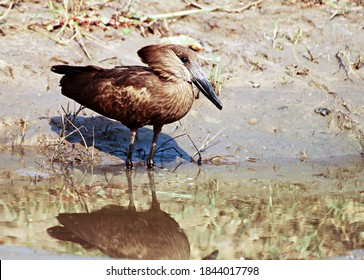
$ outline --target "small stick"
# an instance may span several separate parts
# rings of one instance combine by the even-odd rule
[[[234,9],[223,8],[225,7],[223,5],[221,8],[217,7],[218,9],[226,12],[239,13],[250,8],[254,6],[256,6],[260,5],[263,1],[264,0],[260,0],[247,4],[240,8]],[[189,4],[194,7],[201,9],[205,9],[207,8],[193,1],[190,1]]]
[[[13,6],[14,2],[11,2],[8,8],[0,18],[0,22],[4,20],[5,20],[5,19],[8,15]]]
[[[256,6],[260,5],[263,1],[264,0],[259,0],[257,1],[256,1],[252,3],[246,4],[246,5],[242,7],[237,9],[227,10],[226,11],[228,12],[239,13],[250,8],[254,6]]]
[[[122,13],[127,14],[129,13],[133,5],[134,5],[136,1],[134,0],[128,0],[128,1],[122,10]]]
[[[179,123],[183,129],[184,129],[185,133],[193,145],[196,150],[195,156],[196,154],[197,153],[199,157],[197,161],[198,165],[201,165],[202,161],[202,157],[200,152],[196,145],[190,136],[187,132],[186,128],[185,128],[181,122],[180,120]],[[193,157],[191,157],[192,162],[193,161]]]
[[[61,38],[59,39],[54,36],[49,35],[48,32],[45,31],[41,29],[35,27],[37,26],[33,25],[29,25],[28,28],[33,31],[37,33],[46,37],[46,38],[50,39],[59,44],[65,46],[69,46],[69,45],[68,41],[63,40],[63,38]]]
[[[344,56],[344,55],[342,51],[338,51],[335,55],[336,58],[338,62],[339,66],[339,68],[337,72],[334,73],[336,73],[340,71],[342,69],[343,69],[346,75],[347,79],[351,80],[349,76],[349,71],[348,71],[346,66],[343,60],[342,56]]]
[[[76,40],[79,45],[80,46],[82,50],[90,61],[92,61],[91,55],[89,53],[86,48],[82,39],[82,36],[77,26],[78,25],[74,25],[77,36],[76,35]]]
[[[83,133],[79,130],[82,128],[86,128],[83,126],[82,126],[79,128],[78,128],[74,125],[72,121],[70,121],[67,117],[66,119],[75,129],[79,134],[81,137],[84,144],[86,148],[86,150],[88,150],[88,146],[84,137],[82,134]],[[74,132],[76,131],[73,131],[73,132],[67,135],[68,136],[63,138],[65,139],[66,138]]]
[[[201,145],[201,146],[198,150],[198,151],[205,150],[211,141],[213,141],[222,131],[226,129],[226,127],[221,129],[220,128],[220,132],[219,130],[212,138],[208,140],[209,135],[207,136]],[[191,157],[193,157],[198,153],[196,153]]]
[[[94,130],[95,126],[94,128],[93,126],[92,131],[93,138],[92,143],[91,158],[92,162],[94,160],[94,156],[95,142],[95,130],[94,132],[95,128]]]
[[[167,140],[160,145],[156,150],[155,152],[157,153],[161,148],[169,142],[178,138],[182,136],[186,135],[186,133],[182,134],[176,136],[172,138]]]
[[[202,9],[198,9],[186,10],[169,13],[160,14],[152,15],[141,17],[140,18],[141,21],[152,21],[160,19],[165,19],[169,18],[180,17],[188,15],[196,14],[201,13],[205,13],[212,12],[220,10],[224,10],[227,8],[224,6],[220,6],[222,7],[206,7]]]

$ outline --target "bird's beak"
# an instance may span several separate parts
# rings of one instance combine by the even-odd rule
[[[200,68],[194,68],[191,72],[192,76],[192,80],[196,87],[220,110],[222,109],[222,104],[218,98],[212,86],[209,82],[202,69]]]

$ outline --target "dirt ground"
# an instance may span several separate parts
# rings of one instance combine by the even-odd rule
[[[114,66],[119,65],[142,65],[136,53],[143,46],[168,40],[181,40],[181,35],[192,38],[187,44],[197,49],[208,76],[215,71],[214,83],[221,88],[219,95],[224,108],[220,112],[203,96],[196,100],[189,114],[178,123],[165,125],[158,141],[156,181],[165,210],[178,220],[190,239],[192,257],[199,260],[225,241],[226,248],[219,248],[223,258],[323,258],[345,254],[346,250],[363,249],[363,218],[364,86],[364,2],[359,0],[320,1],[316,0],[204,1],[147,1],[94,1],[73,1],[69,8],[65,8],[62,1],[0,1],[0,183],[4,185],[0,190],[7,210],[4,229],[8,236],[0,242],[8,245],[27,244],[29,238],[22,235],[30,230],[23,221],[8,227],[14,213],[36,212],[40,217],[38,226],[30,235],[40,245],[46,234],[45,228],[55,224],[54,218],[61,209],[51,200],[53,189],[45,194],[36,178],[48,178],[51,189],[60,181],[47,171],[51,159],[60,162],[83,163],[92,160],[98,176],[74,169],[76,179],[86,176],[91,183],[79,179],[81,189],[94,185],[109,188],[105,181],[106,176],[122,180],[115,185],[125,191],[126,180],[124,170],[118,174],[111,170],[102,171],[103,166],[123,164],[129,143],[129,132],[127,128],[86,109],[73,118],[72,113],[77,112],[79,106],[60,94],[59,76],[49,70],[55,64]],[[152,137],[152,128],[146,127],[139,130],[134,155],[137,191],[143,205],[147,205],[146,188],[148,181],[144,165]],[[329,237],[319,237],[316,243],[326,250],[319,253],[302,250],[297,253],[296,231],[300,232],[302,239],[307,240],[307,228],[316,227],[316,216],[325,220],[320,234],[326,230]],[[274,220],[281,221],[276,230],[284,233],[269,253],[265,252]],[[30,177],[34,186],[26,189],[28,205],[16,211],[24,199],[17,188],[6,189],[9,185],[26,184]],[[338,219],[326,205],[330,201],[340,204],[343,199],[348,207]],[[200,151],[204,165],[200,167],[180,164],[199,159],[195,147]],[[60,198],[65,209],[72,212],[80,209],[67,200],[69,196]],[[59,244],[55,242],[38,248],[57,252]],[[277,199],[276,215],[270,215],[272,197]],[[65,131],[64,119],[67,114],[73,121]],[[247,235],[250,242],[242,245],[241,239]],[[17,233],[25,243],[14,241]],[[349,235],[354,241],[348,245],[347,239]],[[276,253],[276,247],[287,251]],[[35,167],[34,158],[41,158]],[[250,228],[245,222],[252,218]],[[35,194],[40,199],[36,206]],[[288,239],[289,247],[282,246]],[[291,228],[284,232],[286,224]],[[19,232],[12,232],[16,226]]]
[[[104,31],[100,27],[92,26],[93,31],[88,31],[86,26],[79,26],[80,37],[74,35],[75,31],[68,28],[61,34],[53,20],[62,18],[62,5],[58,14],[43,1],[17,1],[4,17],[10,2],[1,6],[2,18],[0,29],[0,96],[1,100],[0,125],[2,145],[48,145],[59,139],[61,108],[70,104],[71,111],[78,107],[71,101],[61,95],[58,85],[60,77],[49,70],[52,65],[65,63],[78,65],[93,64],[109,67],[122,64],[141,64],[135,52],[141,47],[177,35],[187,35],[201,43],[204,48],[199,54],[206,62],[206,73],[210,72],[212,61],[217,63],[220,72],[218,78],[222,85],[220,95],[224,108],[221,112],[217,111],[203,98],[197,101],[189,115],[181,121],[198,148],[208,141],[202,154],[203,159],[218,156],[241,162],[247,158],[293,158],[302,159],[359,154],[363,148],[364,113],[363,80],[364,8],[358,1],[335,1],[331,4],[320,1],[259,1],[250,8],[242,10],[245,4],[255,2],[217,1],[201,1],[191,4],[187,1],[175,1],[175,5],[169,5],[167,1],[152,1],[146,6],[137,0],[129,9],[129,14],[140,17],[216,6],[221,8],[214,11],[192,14],[181,17],[171,16],[158,21],[147,27],[136,24],[128,29],[109,27]],[[92,142],[92,127],[95,127],[96,147],[103,151],[119,149],[119,153],[125,153],[128,140],[127,129],[116,123],[109,130],[108,140],[101,136],[109,120],[94,117],[95,113],[86,110],[76,122],[90,129],[84,136]],[[108,18],[126,8],[126,4],[115,1],[85,1],[78,15],[82,18],[91,13],[98,13],[97,18]],[[187,159],[196,152],[187,136],[174,139]],[[186,133],[180,125],[173,124],[165,126],[160,143],[171,138],[171,132],[177,130],[174,135]],[[142,148],[149,145],[149,141],[139,134],[139,144]],[[332,112],[325,117],[314,111],[321,108]],[[146,138],[150,138],[150,130],[146,129]],[[180,156],[171,150],[171,157]]]

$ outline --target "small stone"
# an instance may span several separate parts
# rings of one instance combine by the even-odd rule
[[[314,112],[321,115],[325,117],[326,116],[328,116],[331,112],[332,111],[326,108],[317,108],[313,110],[315,111]]]
[[[251,125],[256,125],[257,123],[257,118],[252,118],[247,122]]]
[[[0,60],[0,72],[9,77],[14,78],[13,75],[13,70],[12,65],[7,63],[6,61],[2,60]]]
[[[299,155],[300,161],[304,162],[305,161],[309,158],[307,152],[308,151],[300,151]]]

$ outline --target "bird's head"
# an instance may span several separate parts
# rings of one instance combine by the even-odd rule
[[[159,75],[164,78],[173,81],[183,80],[190,83],[192,82],[218,109],[222,110],[222,104],[218,98],[213,88],[207,78],[194,51],[182,45],[170,44],[156,44],[143,47],[137,52],[142,61],[151,67]]]

